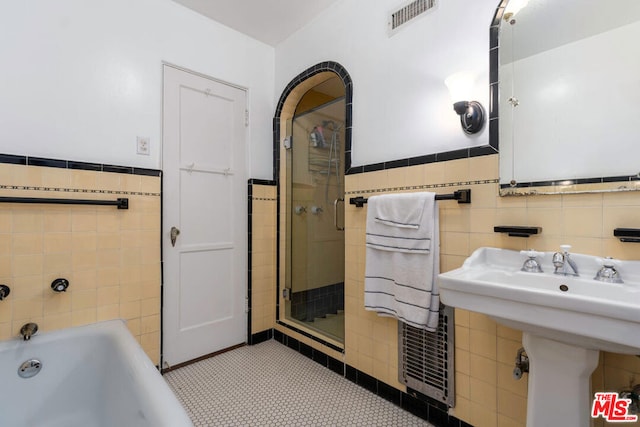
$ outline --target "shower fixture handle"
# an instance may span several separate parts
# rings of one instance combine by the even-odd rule
[[[54,292],[66,292],[66,291],[70,284],[68,280],[64,278],[57,278],[51,283],[51,287]]]
[[[344,198],[338,198],[334,200],[334,225],[337,231],[343,231],[345,230],[344,226],[342,227],[338,226],[338,205],[339,201],[344,203]]]
[[[4,300],[10,293],[10,287],[4,284],[0,284],[0,301]]]
[[[170,236],[172,247],[175,247],[175,242],[176,244],[177,237],[180,233],[180,230],[174,226],[172,226],[170,232]]]

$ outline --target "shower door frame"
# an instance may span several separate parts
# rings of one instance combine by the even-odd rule
[[[285,314],[285,301],[283,297],[283,291],[285,287],[287,270],[287,220],[286,159],[286,153],[283,147],[287,121],[293,117],[296,106],[306,91],[330,78],[338,76],[341,80],[345,88],[345,125],[344,148],[344,175],[348,175],[351,170],[352,101],[352,81],[346,69],[336,62],[323,62],[306,70],[294,78],[286,87],[279,100],[274,118],[274,179],[277,184],[277,215],[276,286],[276,329],[281,326],[293,332],[309,338],[338,352],[344,352],[344,344],[324,336],[319,336],[317,332],[300,325],[287,321]]]
[[[342,332],[332,330],[331,325],[318,326],[315,321],[332,323],[328,318],[344,311],[345,249],[344,220],[344,196],[344,171],[345,99],[344,95],[294,115],[291,121],[287,121],[288,135],[292,135],[292,143],[286,153],[287,170],[283,180],[287,187],[287,248],[285,288],[289,290],[289,298],[285,302],[285,318],[294,325],[308,328],[328,339],[344,343],[344,320],[342,324]],[[302,185],[300,189],[295,189],[296,184]],[[312,135],[318,139],[314,144]],[[320,143],[319,138],[324,139],[324,144]]]

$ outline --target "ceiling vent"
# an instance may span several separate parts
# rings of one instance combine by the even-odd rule
[[[389,36],[393,35],[405,24],[433,9],[436,5],[436,0],[415,0],[404,4],[403,6],[396,10],[389,13],[388,20],[388,26]]]

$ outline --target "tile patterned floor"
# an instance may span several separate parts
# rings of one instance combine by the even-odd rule
[[[252,346],[246,346],[167,373],[164,377],[185,407],[197,427],[204,426],[393,426],[432,426],[425,421],[420,419],[274,340]]]

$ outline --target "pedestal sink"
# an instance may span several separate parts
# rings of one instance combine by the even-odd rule
[[[578,267],[579,277],[554,274],[553,252],[538,253],[537,260],[543,269],[542,273],[520,271],[528,256],[519,252],[494,248],[479,248],[467,259],[461,268],[438,275],[441,299],[444,304],[485,314],[502,324],[523,331],[523,344],[530,361],[527,421],[527,427],[552,426],[589,427],[592,396],[589,389],[589,377],[597,365],[600,350],[628,354],[640,354],[640,261],[618,261],[616,267],[625,283],[612,283],[594,280],[603,260],[589,255],[571,254],[572,259]]]

